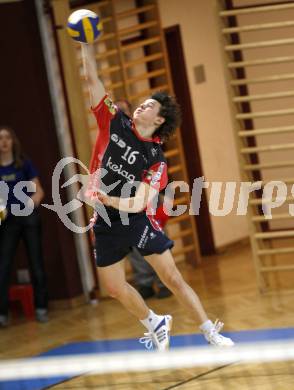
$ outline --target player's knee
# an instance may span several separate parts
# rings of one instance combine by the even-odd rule
[[[165,280],[165,282],[170,289],[173,290],[178,290],[182,288],[184,282],[182,277],[178,270],[173,271],[175,272],[170,272],[166,275]]]
[[[118,284],[112,282],[107,284],[106,283],[105,287],[109,296],[116,299],[119,299],[123,293],[124,289],[124,287]]]

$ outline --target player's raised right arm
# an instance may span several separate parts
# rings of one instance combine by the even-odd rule
[[[82,55],[84,71],[88,86],[90,97],[91,107],[96,107],[105,95],[105,89],[103,84],[98,77],[97,72],[96,63],[92,46],[87,44],[81,44]]]

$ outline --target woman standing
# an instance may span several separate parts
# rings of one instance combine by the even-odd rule
[[[36,312],[36,319],[41,322],[46,322],[48,318],[47,314],[48,298],[42,251],[41,238],[41,223],[38,208],[43,197],[44,193],[38,178],[38,174],[31,161],[24,157],[21,148],[20,143],[14,131],[7,126],[0,126],[0,183],[4,181],[4,187],[9,190],[6,206],[6,213],[2,212],[2,220],[0,220],[0,327],[8,325],[8,311],[9,307],[8,294],[13,261],[19,241],[23,238],[27,252],[33,287]],[[29,215],[19,216],[14,213],[12,205],[17,205],[21,211],[26,207],[30,206],[29,202],[26,204],[18,198],[15,190],[15,186],[22,181],[30,181],[34,183],[36,187],[36,192],[30,192],[26,190],[22,190],[23,199],[25,193],[27,199],[31,199],[31,206],[32,210],[29,210]]]

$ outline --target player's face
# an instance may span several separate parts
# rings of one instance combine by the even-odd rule
[[[133,115],[133,119],[136,125],[136,123],[138,123],[143,124],[147,126],[152,126],[157,125],[157,123],[160,117],[162,119],[159,115],[160,108],[161,106],[159,102],[153,99],[146,99],[142,104],[138,106]],[[160,124],[159,122],[158,125]]]
[[[9,131],[5,129],[1,129],[0,132],[0,153],[7,153],[12,151],[13,145],[13,140],[11,135]]]

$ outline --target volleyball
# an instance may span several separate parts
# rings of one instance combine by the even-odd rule
[[[85,9],[81,9],[74,12],[69,16],[67,26],[67,31],[71,38],[79,42],[86,43],[92,43],[98,38],[101,33],[102,29],[102,24],[100,20],[98,15],[92,11]]]
[[[5,220],[7,215],[7,210],[5,209],[1,210],[0,211],[0,225],[1,223],[1,222]]]

